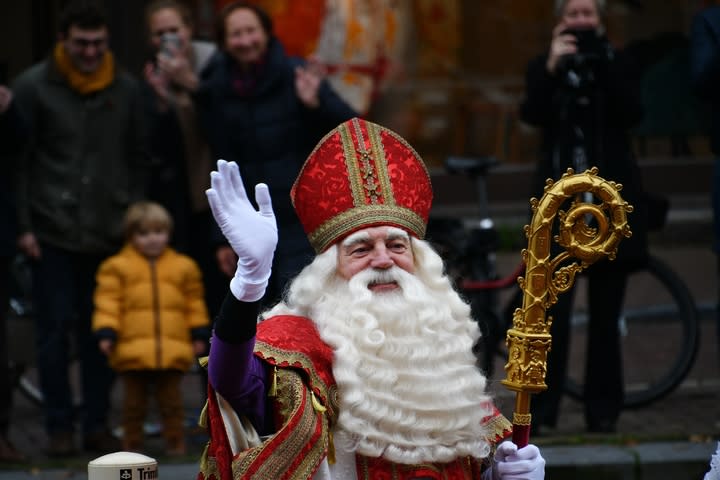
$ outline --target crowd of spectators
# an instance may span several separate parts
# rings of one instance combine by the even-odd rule
[[[10,86],[0,85],[0,283],[0,304],[7,305],[10,264],[19,254],[31,267],[38,375],[43,396],[47,455],[62,457],[85,451],[99,453],[140,449],[140,414],[123,423],[134,436],[120,441],[109,426],[110,401],[116,373],[123,374],[129,388],[146,393],[146,384],[170,380],[162,400],[176,397],[179,374],[187,370],[187,362],[138,369],[173,372],[167,377],[128,374],[127,368],[117,368],[116,347],[126,341],[119,311],[97,324],[99,307],[117,306],[119,278],[132,277],[119,267],[116,277],[97,275],[112,257],[115,264],[137,249],[152,266],[163,254],[190,258],[188,270],[201,275],[200,298],[184,314],[201,318],[185,324],[194,357],[207,355],[207,328],[220,310],[229,283],[238,268],[238,258],[217,227],[205,194],[216,159],[224,159],[238,164],[248,192],[259,182],[270,184],[279,234],[262,306],[275,305],[289,282],[315,255],[291,203],[291,187],[313,147],[333,128],[359,114],[330,86],[319,63],[287,55],[274,30],[271,16],[251,2],[231,2],[218,12],[215,41],[196,40],[192,13],[181,0],[152,0],[145,9],[144,26],[151,55],[141,72],[128,72],[109,47],[110,25],[96,1],[71,0],[61,15],[55,44],[43,60],[19,73]],[[642,184],[628,132],[642,117],[639,75],[632,60],[611,45],[604,33],[605,7],[604,0],[556,0],[558,21],[546,53],[528,63],[525,101],[520,105],[521,119],[543,131],[534,194],[539,195],[545,178],[558,178],[569,166],[579,170],[599,164],[601,173],[621,182],[628,200],[639,207],[637,218],[643,218]],[[586,378],[589,385],[586,418],[589,431],[614,432],[621,405],[622,391],[618,336],[611,323],[595,321]],[[594,319],[614,316],[623,300],[625,276],[647,255],[643,223],[633,226],[634,238],[623,247],[618,262],[600,264],[589,270]],[[549,361],[548,392],[538,397],[532,408],[541,429],[550,430],[557,424],[567,357],[569,294],[554,308],[556,340]],[[696,18],[693,27],[693,78],[699,92],[714,106],[719,98],[712,87],[719,73],[716,40],[720,17],[717,7]],[[123,230],[123,221],[132,205],[155,205],[163,214],[162,229],[167,245],[149,256]],[[21,462],[25,456],[14,448],[8,434],[11,417],[11,376],[7,368],[6,309],[0,309],[0,462]],[[77,408],[68,366],[74,353],[80,360],[82,406]],[[167,449],[184,454],[186,446],[177,439],[178,414],[167,416],[173,427]],[[569,61],[591,52],[594,71]],[[716,228],[720,223],[720,193],[714,194]],[[595,43],[586,45],[584,31],[594,31]],[[717,155],[717,132],[712,128],[713,152]],[[147,235],[143,228],[129,233]]]
[[[203,302],[212,317],[223,299],[237,260],[213,221],[205,195],[214,158],[236,160],[250,183],[262,178],[277,189],[277,209],[281,235],[271,293],[279,296],[285,280],[309,262],[312,251],[293,213],[288,196],[290,184],[315,143],[335,125],[357,115],[331,88],[318,67],[287,56],[273,32],[270,16],[249,2],[231,2],[218,16],[218,43],[194,41],[192,16],[182,1],[156,0],[146,6],[145,24],[152,55],[140,76],[126,71],[109,47],[110,29],[106,14],[94,1],[72,0],[61,14],[56,43],[46,58],[17,75],[10,88],[0,89],[2,132],[14,141],[2,141],[4,170],[2,196],[3,241],[0,253],[4,274],[16,254],[24,256],[31,270],[36,338],[36,361],[43,402],[48,455],[62,457],[82,450],[101,454],[119,450],[123,444],[109,426],[110,401],[115,375],[106,327],[93,332],[92,319],[97,306],[109,303],[98,287],[98,268],[123,247],[123,219],[129,207],[139,200],[152,200],[169,212],[174,228],[171,250],[188,256],[202,271]],[[6,434],[10,418],[10,374],[1,374],[3,398],[0,416],[0,461],[11,462],[22,458]],[[77,409],[68,365],[74,350],[80,359],[82,405]],[[125,329],[117,329],[110,338],[123,346]],[[183,453],[183,444],[171,439],[168,450]],[[168,366],[166,370],[186,371],[186,362]],[[7,284],[1,283],[0,298],[7,305]],[[135,449],[140,443],[136,437],[124,445]],[[198,322],[191,322],[195,339]],[[82,433],[77,443],[76,429]]]

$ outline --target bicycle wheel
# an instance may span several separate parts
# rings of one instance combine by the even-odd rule
[[[35,330],[34,319],[25,314],[20,314],[12,307],[7,320],[8,331],[13,332],[15,341],[8,343],[8,364],[12,377],[12,386],[35,406],[42,406],[45,402],[45,398],[41,388],[36,367],[35,336]],[[77,358],[75,354],[76,349],[73,345],[71,352],[71,357],[69,367],[69,373],[74,384],[79,384],[79,367]],[[78,394],[73,400],[76,408],[81,408],[81,401]]]
[[[629,275],[623,311],[618,322],[621,338],[625,395],[624,408],[630,409],[645,406],[669,394],[682,382],[692,366],[698,349],[699,333],[699,321],[696,306],[691,294],[684,282],[668,265],[658,258],[651,256],[646,267]],[[588,316],[584,280],[575,289],[575,297],[571,322],[570,352],[565,390],[573,398],[582,400]]]

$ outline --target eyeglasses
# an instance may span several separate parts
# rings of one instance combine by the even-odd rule
[[[94,39],[80,38],[72,38],[70,41],[74,47],[81,49],[85,49],[91,46],[96,47],[94,48],[99,48],[107,44],[107,38],[98,38]]]

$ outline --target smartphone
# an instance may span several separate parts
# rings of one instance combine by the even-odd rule
[[[161,36],[160,47],[159,52],[171,58],[180,47],[180,38],[178,34],[170,32],[166,32]]]

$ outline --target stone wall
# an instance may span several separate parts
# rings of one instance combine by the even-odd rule
[[[534,161],[538,144],[537,131],[519,121],[516,109],[523,96],[525,66],[530,59],[546,50],[555,21],[552,0],[461,0],[458,28],[462,35],[456,63],[444,71],[424,71],[420,65],[407,77],[388,88],[370,113],[371,118],[395,128],[413,144],[431,166],[438,166],[447,154],[492,155],[507,163],[529,163]],[[607,29],[613,44],[619,47],[631,45],[651,53],[654,61],[686,40],[692,16],[705,0],[621,1],[608,0]],[[645,126],[635,140],[640,154],[646,156],[667,156],[708,155],[707,143],[701,131],[701,119],[690,118],[695,112],[688,111],[681,123],[676,117],[662,121],[661,114],[653,109],[654,122]],[[665,80],[665,88],[687,103],[692,100],[682,71],[676,71],[677,78]],[[416,38],[417,49],[423,49],[423,38]],[[408,64],[417,65],[417,58],[408,58]]]

